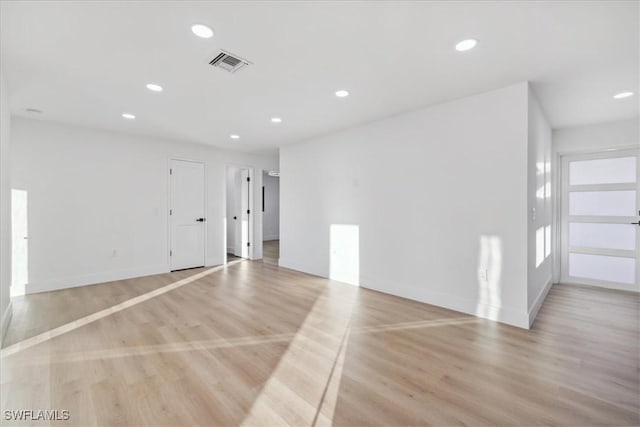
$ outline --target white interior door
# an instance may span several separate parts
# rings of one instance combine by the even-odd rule
[[[639,149],[589,154],[563,156],[562,160],[561,233],[561,281],[565,283],[575,283],[638,291],[640,287],[639,270],[640,228],[637,223],[640,217],[640,200],[638,196],[640,178]]]
[[[250,219],[251,213],[251,187],[249,170],[243,168],[240,172],[240,203],[241,207],[239,229],[240,227],[240,243],[241,253],[238,255],[244,258],[250,258],[251,235],[251,224]]]
[[[171,270],[175,270],[205,266],[205,237],[206,227],[205,204],[205,163],[191,161],[177,160],[170,160],[170,219],[171,237],[170,258]]]

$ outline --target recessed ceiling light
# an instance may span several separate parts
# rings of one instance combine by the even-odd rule
[[[128,113],[123,113],[122,116],[123,118],[131,120],[135,119],[136,117],[135,115]]]
[[[37,114],[41,114],[42,112],[43,111],[38,109],[32,108],[26,108],[26,112]]]
[[[632,92],[622,92],[613,96],[614,99],[622,99],[627,98],[633,96],[634,93]]]
[[[214,33],[212,29],[209,27],[205,25],[201,24],[194,24],[196,25],[192,25],[191,29],[193,33],[199,37],[204,38],[209,38],[213,37]]]
[[[461,41],[456,44],[455,49],[458,51],[467,51],[474,48],[477,44],[477,40],[473,39],[467,39]]]
[[[282,121],[282,119],[278,117],[273,117],[272,119],[271,117],[271,122],[274,123],[281,123]]]
[[[152,83],[148,83],[147,85],[146,83],[146,88],[150,90],[155,92],[159,92],[163,91],[163,88],[159,85]]]
[[[350,94],[349,93],[347,90],[339,90],[335,92],[335,94],[336,96],[341,98],[346,97]]]
[[[236,140],[240,138],[239,135],[235,134],[231,134],[230,137],[232,139]]]

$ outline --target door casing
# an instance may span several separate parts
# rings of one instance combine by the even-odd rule
[[[225,181],[225,207],[228,202],[226,194],[228,174],[226,173],[229,168],[238,169],[241,177],[243,171],[246,171],[250,179],[248,187],[248,204],[250,212],[248,220],[248,232],[250,245],[246,254],[246,258],[251,260],[255,259],[257,241],[256,236],[256,215],[261,214],[255,210],[255,200],[256,176],[254,168],[252,166],[233,164],[226,164],[224,177]],[[224,250],[224,263],[227,264],[227,249],[228,243],[226,240],[227,233],[225,228],[224,232],[225,240],[223,244]],[[242,212],[238,215],[239,221],[236,231],[236,241],[241,230]],[[226,227],[235,226],[230,218],[226,218]],[[241,188],[244,188],[245,182],[241,182]],[[244,204],[240,202],[240,207]],[[237,246],[234,244],[234,248]]]
[[[622,149],[572,153],[560,153],[558,162],[559,170],[558,194],[559,208],[557,238],[560,256],[558,261],[559,265],[559,279],[560,283],[603,287],[607,288],[636,291],[640,291],[640,263],[637,258],[640,253],[640,230],[636,230],[636,251],[629,251],[610,249],[601,249],[569,250],[569,203],[568,199],[569,189],[569,169],[568,165],[570,161],[592,160],[636,156],[636,183],[602,184],[585,185],[583,191],[629,190],[633,188],[636,192],[636,215],[632,216],[608,217],[586,216],[575,222],[593,222],[626,224],[637,220],[640,213],[640,148],[622,148]],[[629,284],[586,278],[571,277],[568,273],[568,258],[570,252],[613,256],[636,257],[635,284]]]

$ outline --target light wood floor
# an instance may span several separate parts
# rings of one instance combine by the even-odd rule
[[[263,262],[278,265],[279,255],[279,240],[272,240],[268,241],[263,241]]]
[[[71,421],[58,424],[83,426],[238,425],[347,425],[520,425],[639,425],[639,296],[630,293],[568,286],[553,286],[531,332],[435,307],[314,277],[259,262],[241,261],[214,271],[199,269],[23,297],[14,301],[15,314],[2,355],[2,409],[69,409]]]

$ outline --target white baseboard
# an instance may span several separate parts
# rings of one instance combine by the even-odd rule
[[[529,329],[528,317],[526,312],[519,312],[515,310],[503,307],[493,306],[486,304],[481,304],[475,299],[471,299],[463,298],[449,294],[437,292],[432,292],[422,289],[418,291],[400,291],[390,292],[384,284],[379,284],[369,279],[361,277],[360,286],[361,287],[432,305],[499,322],[525,329]]]
[[[279,266],[284,268],[303,273],[328,279],[327,273],[320,271],[314,271],[310,268],[307,268],[296,263],[291,261],[285,257],[283,257],[281,252],[278,262]]]
[[[10,300],[8,305],[4,312],[0,321],[1,334],[0,337],[0,348],[3,342],[10,323],[12,318],[12,301]]]
[[[445,308],[479,317],[485,318],[525,329],[529,329],[529,317],[526,309],[521,312],[511,309],[503,307],[491,306],[485,304],[481,304],[475,299],[469,299],[463,298],[449,294],[437,292],[433,292],[423,289],[406,290],[413,288],[409,286],[397,286],[404,290],[395,290],[391,293],[385,283],[380,283],[371,278],[360,277],[360,287],[412,300]],[[286,259],[280,258],[279,265],[282,267],[326,278],[326,273],[314,271],[306,271],[302,270],[297,266]]]
[[[563,281],[557,284],[564,285],[569,285],[591,287],[596,287],[600,288],[616,290],[632,292],[639,293],[640,289],[634,284],[613,283],[609,283],[586,279],[583,279],[585,283],[580,283],[567,281]]]
[[[107,282],[157,274],[166,273],[170,271],[170,267],[165,264],[135,268],[112,271],[62,278],[53,279],[32,283],[28,283],[25,287],[25,294],[30,294],[58,290]]]
[[[552,277],[549,277],[541,290],[535,300],[528,314],[529,320],[528,319],[529,328],[532,326],[538,313],[544,302],[551,288],[552,284]]]

